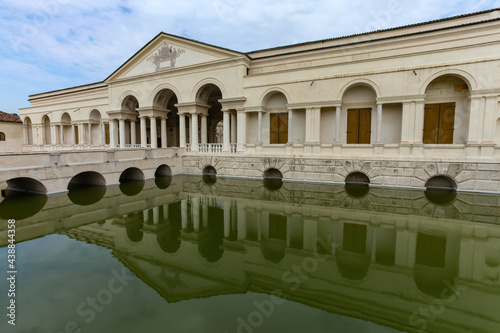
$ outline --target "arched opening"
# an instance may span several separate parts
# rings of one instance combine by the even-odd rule
[[[264,175],[263,183],[265,187],[265,188],[271,191],[276,191],[280,189],[282,187],[283,183],[283,175],[278,169],[272,168],[265,170]]]
[[[45,186],[39,181],[32,178],[24,177],[20,177],[18,178],[14,178],[7,181],[7,188],[5,191],[6,193],[5,198],[9,192],[13,191],[18,192],[30,193],[39,194],[47,194],[47,190]]]
[[[370,184],[370,181],[367,175],[361,172],[353,172],[346,177],[345,182],[347,184],[363,184],[367,185]]]
[[[220,88],[213,84],[206,84],[199,89],[195,100],[199,103],[205,104],[209,106],[206,122],[207,122],[207,129],[206,133],[207,137],[203,137],[204,131],[199,130],[200,134],[199,137],[202,143],[222,143],[223,138],[221,134],[221,126],[223,119],[222,104],[218,101],[223,98]],[[202,125],[199,121],[199,125],[202,126]]]
[[[205,166],[202,171],[202,179],[205,184],[210,186],[215,184],[217,180],[217,176],[216,178],[217,173],[215,168],[213,166],[209,165],[207,166]]]
[[[26,140],[25,144],[28,145],[33,145],[33,135],[32,122],[30,118],[29,117],[25,117],[24,120],[24,125],[26,128],[26,136],[25,140]]]
[[[289,131],[292,124],[289,124],[289,116],[287,107],[288,101],[285,95],[281,92],[274,91],[267,94],[263,100],[263,108],[266,113],[262,124],[263,142],[271,144],[285,144],[289,142]],[[305,131],[303,130],[303,126],[300,126],[290,133],[293,135],[292,142],[303,143],[305,138]],[[302,117],[302,111],[298,110],[294,112],[294,121],[300,121],[301,117],[305,121],[305,112],[303,113],[304,117]]]
[[[50,118],[46,115],[42,117],[43,131],[43,144],[48,145],[52,144],[51,143],[51,125]]]
[[[6,141],[6,137],[4,132],[0,132],[0,141]]]
[[[73,177],[70,181],[67,188],[69,192],[68,191],[68,196],[71,201],[76,204],[84,206],[89,205],[96,203],[101,200],[104,196],[106,192],[106,182],[104,178],[100,173],[90,171],[81,173]]]
[[[376,101],[377,95],[374,89],[367,84],[355,84],[347,89],[344,93],[342,99],[342,109],[346,111],[341,114],[341,126],[340,131],[346,133],[345,142],[348,144],[369,144],[374,141],[375,127],[376,111]]]
[[[119,142],[120,146],[124,147],[129,144],[136,145],[141,139],[141,128],[139,118],[139,112],[136,110],[140,107],[137,98],[129,94],[122,102],[121,110],[121,114],[124,118],[124,128],[118,128],[119,135],[118,136],[119,140],[123,140],[125,142]],[[147,127],[145,132],[150,133],[150,129],[151,128]],[[150,141],[146,142],[150,144]]]
[[[123,171],[119,179],[120,185],[120,189],[122,193],[128,196],[132,196],[136,195],[141,192],[144,187],[145,183],[144,178],[144,174],[139,168],[131,167]]]
[[[62,134],[62,140],[61,144],[63,144],[70,145],[75,143],[76,141],[73,135],[71,119],[70,115],[68,113],[64,113],[61,118]],[[75,131],[77,131],[77,127],[75,127]]]
[[[457,189],[457,185],[455,181],[449,177],[441,175],[439,176],[435,176],[431,178],[427,181],[425,185],[426,189],[443,190],[449,190],[454,191]]]
[[[167,189],[170,185],[172,181],[172,173],[171,168],[167,165],[163,164],[158,167],[155,173],[155,183],[159,189]]]
[[[155,177],[169,176],[173,175],[172,174],[171,168],[168,165],[162,164],[164,165],[160,165],[155,172]]]
[[[101,125],[101,115],[99,111],[95,109],[93,110],[92,110],[89,117],[89,121],[90,131],[91,135],[89,139],[89,144],[99,145],[103,145],[105,141],[103,137],[103,135]]]
[[[170,111],[166,115],[167,143],[167,147],[180,147],[180,129],[179,120],[178,109],[175,105],[178,103],[178,99],[176,95],[172,90],[168,89],[163,89],[155,96],[153,104],[156,108]],[[157,126],[160,126],[157,131],[161,136],[161,127],[159,123]],[[162,145],[158,145],[159,148]]]
[[[470,88],[463,78],[453,75],[443,75],[430,82],[425,91],[425,102],[424,117],[423,140],[423,144],[462,144],[467,141],[469,120],[470,116]]]

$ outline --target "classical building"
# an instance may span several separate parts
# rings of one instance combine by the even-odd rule
[[[16,152],[22,151],[23,147],[23,137],[22,122],[19,116],[15,114],[11,114],[0,111],[0,152],[13,151],[11,152],[18,151]]]
[[[297,159],[341,161],[346,170],[364,172],[370,178],[379,177],[378,184],[423,187],[426,180],[423,176],[413,183],[410,173],[426,167],[406,165],[412,169],[400,182],[393,184],[391,174],[369,174],[375,165],[388,161],[409,162],[439,162],[454,163],[454,169],[447,164],[444,171],[426,171],[430,176],[444,174],[451,178],[454,187],[471,190],[500,191],[500,176],[492,183],[479,185],[474,177],[454,178],[472,162],[474,170],[487,170],[491,175],[499,172],[500,152],[500,8],[391,29],[243,53],[164,33],[159,34],[102,82],[29,96],[32,107],[20,109],[24,131],[25,151],[166,149],[176,147],[176,156],[185,156],[183,173],[201,173],[204,166],[193,163],[203,156],[219,156],[220,175],[262,176],[263,171],[249,163],[237,172],[230,166],[236,156],[254,158],[279,157],[291,172],[283,178],[311,180],[345,181],[345,174],[307,178],[317,162],[310,163],[311,170],[294,168]],[[360,161],[360,167],[346,167],[347,160],[354,165]]]

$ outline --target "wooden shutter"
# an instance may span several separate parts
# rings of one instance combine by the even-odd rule
[[[270,143],[273,144],[278,144],[279,142],[279,114],[275,113],[271,113],[270,116]]]
[[[287,217],[281,215],[269,214],[269,238],[273,239],[277,239],[286,240],[287,230]]]
[[[280,118],[279,125],[279,142],[280,144],[284,144],[288,142],[288,113],[280,113],[279,120]]]
[[[372,111],[369,107],[364,109],[360,109],[359,124],[359,143],[362,144],[370,144],[371,140],[371,115]]]
[[[347,143],[350,144],[355,144],[359,143],[359,109],[350,109],[346,112],[348,112],[347,127]]]
[[[79,127],[77,126],[75,126],[75,136],[74,141],[75,139],[75,144],[79,144]]]
[[[446,103],[440,105],[439,133],[438,143],[443,144],[452,144],[453,142],[454,127],[455,113],[455,103]]]
[[[105,144],[110,144],[110,129],[109,124],[105,124]]]
[[[428,266],[437,268],[445,266],[446,244],[446,238],[437,236],[430,235],[422,233],[418,233],[417,239],[416,254],[415,260],[417,264],[420,264]]]
[[[439,104],[426,104],[424,111],[424,118],[423,141],[424,144],[434,144],[438,143],[439,114]]]
[[[455,103],[445,103],[441,104],[427,104],[425,107],[424,119],[423,142],[425,144],[453,144],[455,111]]]

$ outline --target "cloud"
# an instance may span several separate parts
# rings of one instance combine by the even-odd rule
[[[70,80],[70,86],[103,80],[138,50],[161,31],[194,39],[243,52],[264,48],[358,33],[377,28],[388,28],[496,7],[500,6],[500,0],[464,1],[396,0],[385,2],[371,2],[359,0],[313,0],[306,3],[293,0],[283,0],[279,2],[262,0],[248,1],[241,0],[189,1],[178,2],[146,0],[91,0],[85,1],[53,0],[27,1],[5,0],[0,4],[0,62],[13,61],[25,64],[20,78],[3,69],[0,73],[0,79],[4,82],[16,81],[19,88],[21,77],[26,84],[42,91],[67,87]],[[16,99],[3,99],[1,108],[13,113],[24,103]],[[46,85],[40,85],[40,75],[26,75],[24,69],[30,69],[37,73],[44,72],[47,78]],[[399,6],[400,11],[387,16],[392,6]],[[15,95],[9,92],[3,92],[4,96]]]

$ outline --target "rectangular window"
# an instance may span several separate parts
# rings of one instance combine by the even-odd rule
[[[424,119],[423,140],[423,144],[452,144],[453,142],[455,111],[455,103],[444,103],[440,104],[426,104],[425,107]]]
[[[288,113],[270,113],[270,144],[284,144],[288,142]]]
[[[370,144],[371,140],[371,114],[372,110],[369,108],[365,108],[361,109],[348,109],[347,132],[347,144]]]

